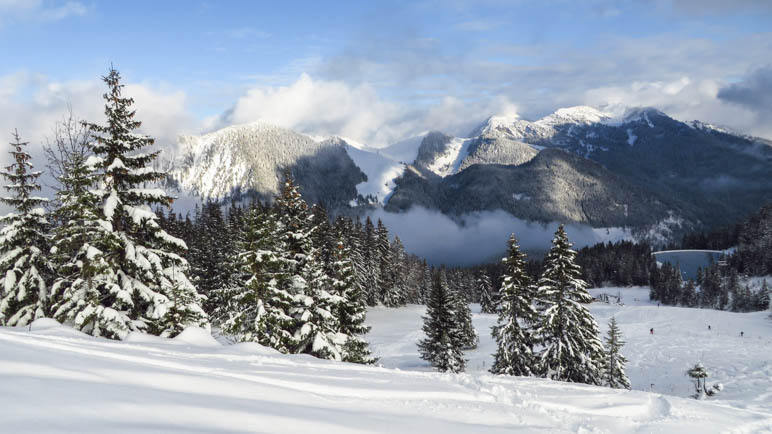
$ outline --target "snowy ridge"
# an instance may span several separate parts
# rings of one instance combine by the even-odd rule
[[[278,193],[278,169],[294,164],[299,158],[312,156],[333,144],[326,141],[316,141],[309,137],[289,130],[261,122],[232,126],[201,136],[183,136],[179,138],[179,153],[174,160],[173,177],[183,189],[195,192],[201,196],[219,199],[227,196],[237,189],[252,189],[267,193]]]
[[[554,127],[567,124],[584,125],[607,122],[613,120],[613,115],[588,106],[574,106],[576,107],[562,108],[557,110],[553,113],[533,122],[520,119],[515,115],[501,116],[503,115],[492,116],[471,135],[475,136],[489,134],[503,133],[516,139],[549,139],[557,133]]]

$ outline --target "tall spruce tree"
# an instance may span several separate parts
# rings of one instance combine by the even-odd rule
[[[354,269],[350,256],[350,250],[343,241],[344,233],[337,233],[338,240],[332,254],[332,286],[337,295],[344,300],[337,305],[336,313],[340,331],[345,337],[345,342],[342,349],[342,360],[355,363],[371,364],[376,361],[371,356],[369,345],[361,336],[369,332],[371,327],[365,325],[366,313],[366,306],[361,289],[355,282]]]
[[[544,271],[537,285],[537,298],[540,309],[540,317],[534,334],[542,348],[538,356],[539,374],[555,380],[600,385],[602,381],[602,368],[604,356],[597,323],[585,305],[591,303],[593,299],[587,291],[587,284],[580,278],[581,271],[574,261],[577,252],[572,249],[562,224],[558,229],[552,242],[552,247],[544,260]]]
[[[291,294],[279,288],[281,283],[286,281],[288,277],[281,268],[279,258],[281,246],[278,234],[278,221],[272,213],[253,208],[244,217],[244,239],[239,245],[239,261],[245,274],[249,276],[243,288],[236,286],[224,286],[215,291],[216,298],[221,301],[218,312],[225,332],[240,342],[252,341],[278,350],[283,353],[289,353],[295,346],[292,330],[294,319],[288,314],[293,302]]]
[[[379,278],[379,285],[377,289],[378,295],[378,301],[386,305],[387,298],[391,299],[389,293],[394,285],[392,271],[393,260],[388,230],[383,223],[381,219],[378,219],[375,231],[375,254],[377,257],[377,263]]]
[[[494,374],[525,376],[533,375],[535,361],[533,353],[534,338],[530,328],[537,320],[538,316],[533,306],[535,290],[531,281],[525,270],[525,255],[521,251],[513,233],[508,240],[508,255],[502,260],[505,267],[502,286],[500,290],[501,299],[498,313],[499,315],[497,325],[492,328],[492,334],[497,343],[497,349],[490,372]]]
[[[235,247],[234,232],[229,231],[219,203],[210,200],[203,204],[195,224],[195,238],[189,247],[190,256],[188,256],[191,268],[191,277],[200,294],[207,297],[204,307],[206,312],[211,316],[223,302],[219,297],[223,290],[234,286],[235,273],[233,269],[236,265],[232,259],[236,256]]]
[[[17,210],[0,218],[0,222],[5,226],[0,231],[0,277],[4,278],[3,288],[0,292],[0,325],[15,326],[23,326],[48,314],[50,306],[50,291],[52,268],[49,258],[49,223],[43,205],[49,201],[33,194],[41,189],[37,180],[42,175],[41,171],[32,171],[31,156],[24,150],[29,142],[22,142],[19,133],[14,131],[11,154],[13,163],[0,172],[1,176],[9,182],[3,187],[12,195],[0,198],[0,202]]]
[[[447,283],[444,269],[441,269],[434,274],[431,288],[427,302],[427,315],[423,317],[424,322],[423,329],[426,338],[419,342],[418,346],[421,353],[421,357],[441,372],[463,372],[466,362],[463,356],[464,336],[460,326],[457,322],[457,315],[455,311],[457,305]]]
[[[72,152],[61,166],[62,170],[57,178],[62,187],[56,194],[59,205],[54,214],[60,223],[54,230],[52,256],[58,272],[52,291],[56,303],[53,309],[53,316],[59,321],[69,323],[79,330],[92,335],[119,339],[127,333],[131,319],[125,314],[100,304],[100,288],[110,283],[109,267],[104,252],[120,241],[110,229],[110,224],[101,217],[98,194],[93,191],[98,175],[87,165],[85,152]]]
[[[406,261],[406,256],[404,246],[397,235],[390,247],[390,252],[388,257],[389,261],[385,263],[386,270],[385,274],[388,278],[382,280],[384,286],[382,300],[384,305],[388,307],[398,307],[406,304],[407,296],[407,283],[408,271]]]
[[[628,360],[619,352],[624,343],[616,319],[612,316],[609,326],[608,333],[605,340],[606,346],[605,348],[606,354],[603,379],[605,385],[614,388],[619,388],[630,389],[630,382],[625,372],[625,366]]]
[[[107,125],[88,123],[89,132],[94,138],[92,149],[94,154],[87,162],[99,175],[97,194],[101,202],[100,218],[108,222],[113,235],[101,252],[105,261],[104,279],[99,288],[99,304],[117,313],[113,328],[120,339],[130,331],[145,331],[164,336],[172,336],[178,333],[187,325],[208,326],[208,320],[201,306],[203,300],[187,277],[188,264],[180,255],[187,247],[183,241],[170,235],[160,227],[151,206],[169,204],[173,200],[162,189],[152,187],[167,175],[152,168],[159,151],[147,152],[154,139],[135,132],[141,125],[131,107],[133,99],[124,97],[120,74],[112,67],[104,79],[109,91],[104,95]]]
[[[479,295],[481,310],[482,313],[491,314],[497,312],[498,304],[495,296],[493,293],[493,287],[490,278],[484,270],[480,270],[476,282]]]
[[[479,342],[479,338],[473,324],[471,310],[469,306],[469,302],[464,292],[459,289],[451,290],[454,299],[456,319],[454,320],[461,330],[463,341],[462,349],[467,350],[476,348]]]
[[[368,306],[373,306],[377,305],[380,299],[381,277],[380,269],[381,259],[380,251],[378,248],[378,235],[370,217],[368,216],[365,221],[363,235],[362,246],[363,257],[365,265],[364,273],[365,291]]]
[[[286,173],[284,187],[275,204],[281,226],[282,242],[285,246],[279,259],[288,277],[279,288],[292,296],[293,300],[289,313],[295,321],[293,327],[294,353],[306,353],[320,358],[342,360],[342,348],[346,341],[346,336],[340,333],[338,319],[335,314],[343,301],[342,297],[334,292],[330,279],[325,273],[312,239],[315,229],[313,225],[313,216],[309,211],[307,203],[303,200],[297,186],[289,173]]]

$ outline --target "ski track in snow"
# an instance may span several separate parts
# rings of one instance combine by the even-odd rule
[[[635,389],[653,389],[654,393],[617,390],[531,378],[493,376],[484,372],[490,365],[495,347],[488,331],[496,316],[476,313],[473,318],[482,342],[469,354],[468,374],[435,374],[418,356],[416,342],[423,337],[420,330],[423,307],[414,305],[399,309],[375,308],[368,312],[373,331],[367,336],[385,368],[329,362],[302,355],[286,356],[255,344],[220,345],[201,329],[190,329],[174,340],[134,334],[124,343],[90,337],[46,319],[35,323],[31,329],[0,327],[0,432],[336,432],[433,432],[454,433],[483,432],[772,432],[772,366],[769,361],[772,324],[765,313],[741,314],[704,310],[659,307],[648,303],[648,289],[620,289],[626,307],[594,303],[591,308],[604,331],[610,315],[616,315],[627,342],[622,352],[630,359],[627,370]],[[693,386],[683,372],[700,359],[711,373],[708,384],[721,381],[726,387],[718,397],[703,401],[686,398]],[[746,336],[739,339],[737,328],[742,328]],[[617,289],[604,290],[615,295]]]

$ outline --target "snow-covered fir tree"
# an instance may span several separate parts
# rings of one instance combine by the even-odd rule
[[[340,216],[336,219],[335,228],[338,234],[343,234],[347,248],[349,249],[349,254],[353,269],[354,280],[353,283],[356,287],[366,305],[367,303],[367,284],[366,280],[367,272],[367,265],[365,261],[365,256],[363,252],[364,244],[363,231],[363,227],[359,218],[355,221]]]
[[[526,376],[535,375],[535,359],[533,353],[534,339],[531,328],[538,319],[538,315],[533,306],[535,290],[529,276],[525,271],[525,255],[520,250],[514,234],[509,237],[507,257],[502,259],[505,266],[502,286],[500,290],[500,301],[498,322],[492,329],[492,334],[497,343],[497,349],[490,372],[496,374]]]
[[[385,305],[388,297],[392,303],[391,296],[386,294],[394,287],[393,277],[391,268],[393,263],[391,247],[388,231],[381,219],[378,219],[375,231],[375,252],[378,262],[379,283],[378,292],[378,301]]]
[[[50,291],[52,267],[49,258],[49,222],[43,206],[48,200],[33,194],[41,189],[37,180],[42,175],[41,171],[32,171],[31,156],[25,150],[28,142],[22,142],[19,134],[15,130],[11,147],[12,164],[0,172],[1,176],[8,182],[4,187],[11,195],[0,198],[0,202],[16,210],[0,218],[0,222],[5,226],[0,231],[0,278],[3,278],[3,286],[0,292],[0,325],[15,326],[24,326],[39,318],[47,316],[50,306]]]
[[[102,218],[99,207],[100,197],[92,190],[97,181],[97,174],[87,165],[85,152],[72,152],[62,165],[62,172],[57,179],[62,187],[57,193],[59,205],[54,214],[59,225],[53,230],[52,257],[57,269],[57,276],[52,292],[56,301],[53,310],[54,318],[88,334],[118,339],[128,332],[131,320],[127,315],[101,303],[102,294],[99,289],[111,283],[111,272],[104,252],[120,242],[112,231],[109,223]]]
[[[383,263],[387,271],[383,274],[389,278],[382,279],[383,290],[382,303],[388,307],[397,307],[406,304],[407,294],[407,267],[404,246],[397,235],[391,244],[387,262]]]
[[[275,205],[281,227],[283,250],[279,258],[288,277],[285,281],[281,282],[279,289],[288,293],[293,297],[292,307],[288,313],[295,321],[293,327],[294,353],[307,353],[316,357],[337,360],[342,360],[342,348],[346,341],[346,336],[339,332],[338,318],[335,314],[344,299],[333,291],[329,277],[325,274],[317,251],[313,245],[312,238],[315,229],[312,224],[313,218],[292,177],[287,172],[282,194],[276,200]]]
[[[285,353],[292,352],[297,345],[293,335],[295,322],[289,313],[295,298],[287,291],[286,287],[289,277],[280,259],[283,249],[279,224],[275,215],[270,212],[263,212],[257,208],[253,208],[244,216],[244,240],[240,244],[239,259],[245,273],[249,276],[244,288],[236,286],[225,286],[216,291],[216,298],[222,302],[218,311],[222,321],[223,331],[240,342],[250,341],[259,343]]]
[[[368,215],[365,221],[362,237],[362,249],[364,264],[365,264],[364,271],[365,293],[368,306],[373,306],[377,305],[380,299],[381,277],[380,269],[381,259],[380,251],[378,248],[378,238],[375,227]]]
[[[604,378],[604,385],[614,388],[619,388],[630,389],[630,382],[625,372],[625,366],[628,360],[619,352],[624,343],[616,319],[612,316],[609,325],[609,329],[605,341],[605,358],[603,380]]]
[[[455,321],[459,326],[461,330],[463,341],[463,345],[462,349],[467,350],[476,348],[479,341],[479,338],[473,324],[471,310],[469,306],[469,302],[466,296],[462,290],[457,289],[451,291],[454,299],[456,319]]]
[[[356,283],[353,266],[350,255],[350,250],[343,241],[345,234],[337,231],[336,235],[338,239],[333,253],[332,272],[332,286],[337,295],[343,298],[335,313],[337,315],[340,333],[346,336],[342,351],[342,360],[355,363],[371,364],[376,361],[371,356],[369,345],[361,336],[370,331],[370,327],[365,325],[366,311],[366,306],[361,289]]]
[[[479,295],[481,310],[482,313],[491,314],[497,312],[497,308],[498,302],[497,298],[493,293],[493,287],[490,278],[482,269],[478,274],[476,281],[477,289]]]
[[[464,336],[459,324],[456,322],[457,316],[455,309],[457,305],[455,298],[448,286],[445,275],[445,270],[441,269],[434,274],[432,284],[427,302],[427,313],[424,317],[423,331],[426,336],[418,345],[421,354],[421,358],[431,363],[431,365],[441,372],[451,372],[458,373],[464,370],[466,361],[463,356]]]
[[[220,203],[212,201],[208,201],[201,206],[200,211],[196,217],[194,232],[189,248],[188,258],[191,268],[191,279],[200,293],[207,297],[203,307],[211,317],[217,308],[225,302],[219,298],[221,290],[234,287],[237,274],[233,270],[239,266],[234,260],[237,256],[235,245],[235,236],[238,232],[228,230]]]
[[[552,242],[552,247],[544,260],[544,271],[537,285],[537,297],[540,315],[534,334],[542,348],[538,356],[538,373],[554,380],[601,385],[602,380],[604,353],[602,344],[599,338],[599,329],[596,321],[585,305],[592,302],[592,296],[586,291],[587,283],[580,278],[581,270],[575,263],[576,252],[572,249],[562,224],[558,229]]]
[[[159,153],[147,150],[155,141],[150,137],[135,132],[141,125],[131,107],[133,100],[122,95],[123,86],[120,82],[120,74],[112,68],[104,79],[109,91],[104,95],[107,123],[103,125],[92,123],[86,124],[94,140],[92,147],[93,154],[86,163],[99,174],[98,187],[95,191],[101,201],[100,218],[108,223],[113,233],[109,242],[101,243],[103,249],[100,253],[106,262],[102,282],[98,288],[100,305],[114,314],[109,327],[115,335],[121,338],[131,331],[144,331],[164,336],[173,336],[189,325],[208,326],[208,320],[201,306],[203,300],[187,277],[188,263],[178,254],[188,248],[183,241],[170,235],[160,227],[151,206],[170,204],[172,198],[154,184],[165,178],[166,174],[151,167]]]

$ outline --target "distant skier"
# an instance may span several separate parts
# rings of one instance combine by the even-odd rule
[[[654,334],[654,330],[652,327],[650,330],[650,334],[654,335],[652,334]]]
[[[742,330],[740,333],[740,337],[743,337],[744,336],[744,332]]]
[[[711,330],[711,326],[709,324],[708,326],[708,330],[710,331]]]

